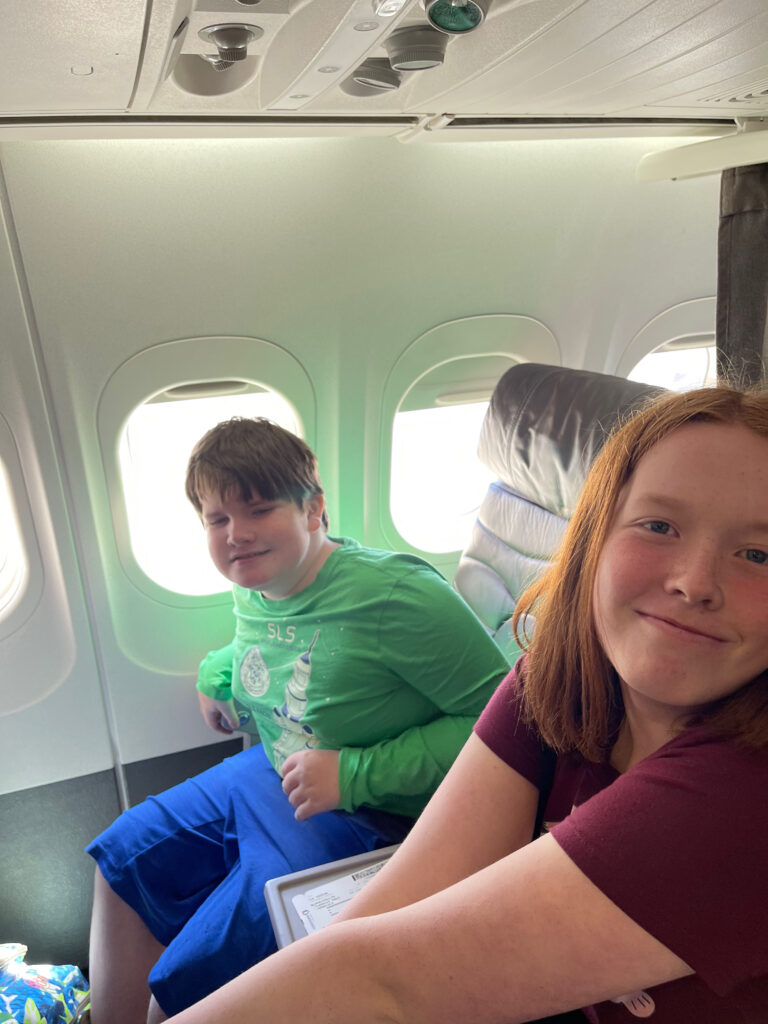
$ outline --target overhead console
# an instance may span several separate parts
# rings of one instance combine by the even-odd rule
[[[710,136],[733,134],[743,121],[758,122],[768,114],[768,62],[755,40],[768,38],[768,10],[753,0],[695,1],[684,8],[661,0],[638,0],[633,10],[595,0],[150,0],[72,0],[62,5],[43,0],[0,0],[0,138],[98,137],[293,134],[391,134],[435,140],[664,134]]]

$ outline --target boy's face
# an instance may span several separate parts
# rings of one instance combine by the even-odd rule
[[[306,585],[303,581],[313,562],[322,524],[323,498],[319,496],[308,500],[301,507],[291,500],[265,500],[254,491],[249,501],[244,501],[233,491],[224,495],[212,494],[203,497],[201,517],[206,530],[210,555],[217,569],[230,581],[240,586],[262,592],[267,598],[280,599],[300,591]]]

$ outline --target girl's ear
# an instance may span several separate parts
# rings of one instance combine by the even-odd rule
[[[325,499],[323,494],[313,496],[305,501],[305,507],[309,531],[314,532],[323,527],[323,516],[325,509]]]

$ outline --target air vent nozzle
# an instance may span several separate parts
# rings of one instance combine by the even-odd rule
[[[199,32],[199,37],[207,42],[213,43],[218,52],[218,60],[232,63],[246,59],[248,45],[263,35],[263,29],[255,25],[239,24],[220,24],[207,27]]]

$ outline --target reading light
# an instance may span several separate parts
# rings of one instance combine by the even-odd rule
[[[405,5],[408,0],[373,0],[373,8],[374,14],[378,17],[392,17],[399,13]]]
[[[452,35],[461,35],[472,31],[478,27],[484,20],[488,5],[488,0],[425,0],[425,6],[427,17],[433,27],[442,32]]]

